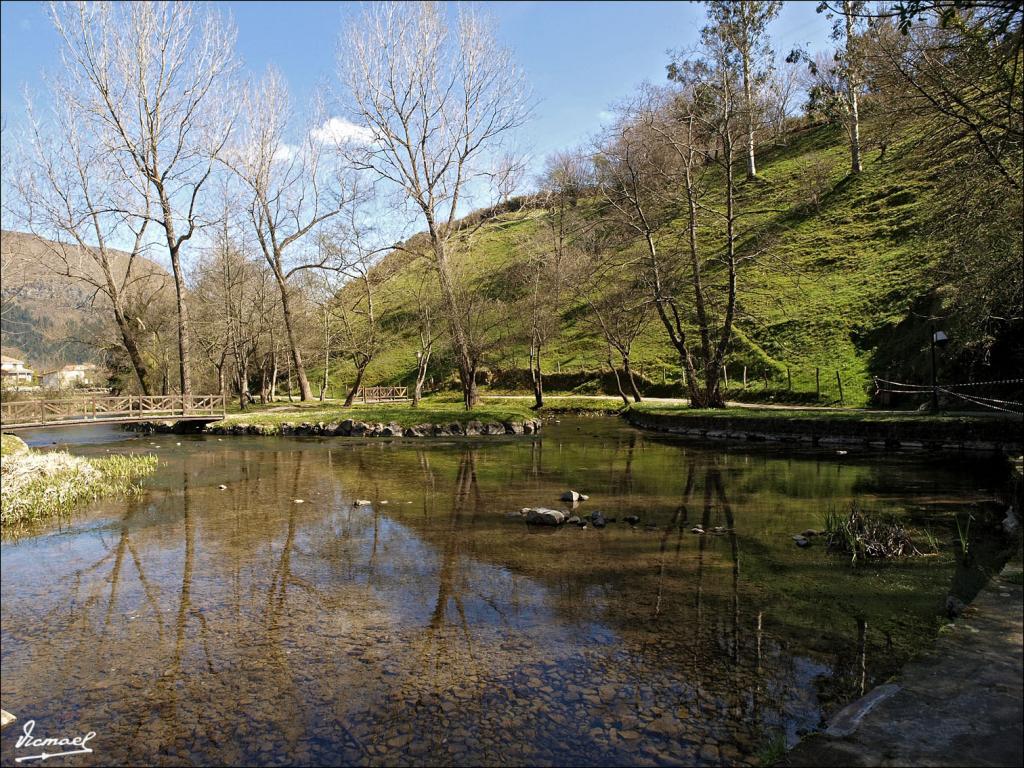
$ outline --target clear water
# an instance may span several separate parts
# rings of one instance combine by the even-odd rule
[[[817,453],[711,448],[640,433],[613,419],[563,419],[538,438],[485,438],[442,441],[159,436],[73,447],[75,452],[156,451],[162,462],[139,498],[100,501],[59,525],[2,545],[2,706],[20,719],[2,732],[2,763],[31,752],[13,747],[26,719],[36,720],[35,736],[61,737],[95,731],[91,754],[67,758],[67,764],[629,764],[753,763],[769,742],[815,729],[830,712],[888,676],[935,635],[954,571],[950,517],[988,498],[986,468]],[[798,550],[790,536],[821,525],[822,512],[855,499],[932,529],[945,547],[940,556],[856,569],[820,545]],[[563,506],[558,497],[571,487],[591,495],[579,511],[641,517],[637,527],[533,529],[507,514],[525,506]]]

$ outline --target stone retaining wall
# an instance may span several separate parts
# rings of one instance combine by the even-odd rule
[[[782,419],[747,417],[672,415],[647,413],[629,410],[623,414],[627,421],[638,428],[702,438],[739,441],[796,443],[824,447],[842,447],[883,450],[914,450],[1019,454],[1022,449],[1022,424],[1014,421],[944,422],[876,421],[864,420]]]
[[[425,423],[404,427],[394,422],[387,424],[347,419],[339,422],[285,422],[280,424],[214,423],[207,425],[203,432],[220,435],[302,436],[381,437],[438,437],[471,436],[524,435],[540,434],[542,422],[538,419],[520,421],[492,422],[469,421],[464,424],[455,421],[444,424]],[[174,432],[174,424],[170,422],[142,422],[126,425],[127,430],[145,432]]]

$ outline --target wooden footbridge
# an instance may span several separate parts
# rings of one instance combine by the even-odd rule
[[[225,399],[223,395],[124,395],[114,396],[77,397],[64,399],[0,401],[0,427],[3,431],[97,424],[116,424],[149,421],[170,421],[199,424],[207,423],[223,418],[225,413]]]

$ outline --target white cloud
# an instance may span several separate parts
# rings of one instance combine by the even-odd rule
[[[348,143],[369,144],[373,139],[373,132],[368,128],[357,125],[347,120],[337,117],[330,117],[321,127],[313,129],[310,133],[311,138],[318,142],[339,144]]]
[[[288,162],[293,159],[298,151],[298,147],[290,144],[281,144],[276,149],[272,157],[272,162]]]

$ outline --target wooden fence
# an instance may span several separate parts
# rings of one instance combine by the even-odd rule
[[[377,402],[400,401],[408,400],[408,388],[403,386],[401,387],[361,387],[357,393],[357,399],[361,399],[363,403]]]
[[[195,395],[191,396],[171,395],[125,395],[121,396],[85,397],[64,399],[11,401],[0,403],[0,426],[7,428],[70,425],[100,422],[123,422],[172,419],[177,420],[210,420],[222,418],[225,412],[225,398],[221,395]]]

